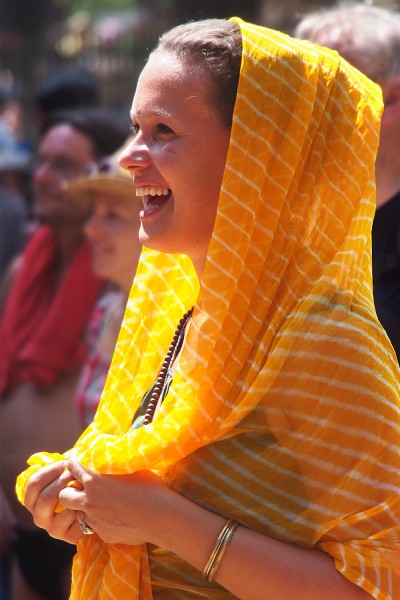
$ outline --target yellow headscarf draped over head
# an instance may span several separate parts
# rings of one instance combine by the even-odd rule
[[[302,525],[273,525],[277,509],[269,501],[259,508],[273,535],[330,552],[343,574],[381,600],[394,598],[393,570],[385,539],[393,540],[399,488],[399,385],[394,354],[376,318],[372,297],[370,232],[375,202],[374,163],[378,145],[381,91],[334,52],[234,18],[241,28],[243,43],[242,63],[230,143],[216,220],[202,283],[198,283],[191,262],[186,257],[143,250],[109,376],[96,418],[77,443],[78,459],[88,468],[103,473],[122,474],[150,468],[161,474],[202,447],[251,429],[256,412],[274,440],[275,460],[285,462],[290,455],[302,480],[296,488],[302,510]],[[82,538],[74,564],[72,598],[152,598],[146,548],[106,545],[95,535]],[[131,421],[144,394],[154,381],[180,317],[194,303],[195,309],[174,381],[154,423],[130,432]],[[265,465],[265,478],[274,477],[278,487],[294,474],[283,472],[277,477],[276,465]],[[30,473],[29,469],[19,480],[20,498]],[[215,500],[215,509],[230,512]],[[42,454],[31,459],[42,465]],[[387,468],[393,476],[387,484]]]

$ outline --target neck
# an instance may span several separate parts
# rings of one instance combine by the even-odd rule
[[[80,223],[79,226],[70,226],[72,225],[65,226],[59,225],[53,226],[53,230],[58,241],[59,249],[59,273],[63,272],[69,265],[83,240],[82,227]]]
[[[129,283],[128,281],[123,284],[125,285],[120,285],[120,288],[127,300],[129,297],[133,279],[129,279]]]
[[[206,262],[206,259],[207,255],[199,257],[195,259],[194,257],[190,257],[192,261],[199,283],[202,279],[204,270]]]
[[[126,299],[130,298],[129,297],[133,281],[134,275],[132,275],[128,274],[127,278],[126,276],[122,278],[118,281],[114,281],[115,285],[120,289]]]
[[[398,160],[399,164],[394,169],[393,161],[377,160],[376,167],[377,195],[377,202],[376,200],[377,208],[385,204],[400,190],[400,161]]]
[[[127,299],[129,297],[133,281],[136,271],[140,256],[140,252],[136,257],[133,254],[132,258],[132,268],[129,268],[129,270],[125,270],[121,275],[120,281],[115,282],[120,288],[124,294]]]
[[[400,160],[399,143],[400,119],[386,122],[384,112],[382,123],[380,138],[380,142],[376,162],[377,201],[377,207],[384,205],[387,202],[400,190]]]

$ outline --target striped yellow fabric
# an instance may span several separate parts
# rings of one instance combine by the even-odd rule
[[[202,505],[276,538],[323,550],[334,557],[337,568],[349,579],[380,600],[399,599],[400,499],[400,378],[394,352],[376,317],[372,298],[370,233],[375,201],[374,160],[377,149],[381,100],[378,88],[331,51],[237,19],[243,35],[243,57],[230,145],[214,229],[203,279],[199,286],[189,259],[144,250],[96,420],[77,441],[78,457],[88,467],[103,473],[127,473],[150,468],[161,474],[170,485]],[[105,544],[95,535],[82,537],[74,563],[71,599],[233,598],[215,584],[207,584],[195,570],[162,549]],[[153,424],[129,432],[136,408],[155,377],[181,315],[194,302],[195,309],[173,385]],[[37,455],[17,483],[20,498],[30,473],[51,456]]]

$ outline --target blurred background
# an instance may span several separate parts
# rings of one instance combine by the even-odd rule
[[[193,19],[203,18],[239,16],[245,19],[290,32],[298,19],[307,12],[334,4],[331,0],[86,0],[1,0],[0,31],[0,103],[1,115],[11,126],[20,144],[29,146],[36,134],[37,108],[33,103],[41,85],[55,74],[68,68],[80,68],[96,80],[101,105],[116,111],[120,115],[127,115],[138,75],[149,50],[155,45],[158,35],[173,25]],[[391,7],[399,6],[399,0],[380,0],[374,4]]]

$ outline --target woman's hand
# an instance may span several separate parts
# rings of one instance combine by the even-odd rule
[[[33,475],[26,490],[25,503],[34,516],[35,522],[55,537],[75,542],[82,536],[78,521],[84,516],[85,521],[105,542],[135,545],[148,542],[171,551],[199,570],[203,570],[226,519],[200,506],[169,488],[154,473],[143,471],[128,475],[100,475],[85,468],[72,456],[68,462],[55,463]],[[322,597],[327,600],[366,600],[372,596],[338,573],[331,557],[321,551],[286,543],[240,526],[229,544],[216,574],[216,582],[243,600],[267,598],[318,600]],[[54,514],[58,501],[66,508],[62,513]],[[72,480],[78,481],[82,488],[65,486]]]
[[[68,469],[72,477],[82,484],[82,489],[72,487],[64,488],[59,495],[60,502],[63,506],[76,514],[78,518],[84,517],[85,523],[89,526],[107,543],[118,543],[132,545],[138,545],[146,542],[157,543],[158,533],[158,522],[168,502],[180,497],[165,485],[159,477],[149,471],[142,471],[127,475],[106,475],[93,472],[83,467],[75,458],[71,457],[68,463]]]
[[[67,461],[59,461],[45,467],[30,477],[27,485],[24,498],[24,503],[26,507],[32,514],[35,524],[39,527],[46,529],[51,536],[65,541],[71,543],[76,544],[82,535],[77,518],[79,515],[73,510],[66,510],[56,513],[56,509],[60,492],[68,483],[74,479],[67,469]]]

